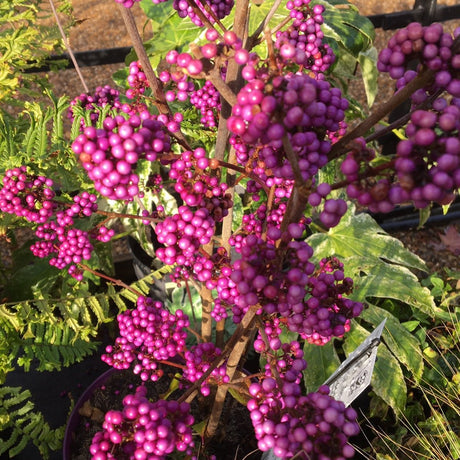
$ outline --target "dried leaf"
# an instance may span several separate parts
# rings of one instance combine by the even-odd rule
[[[456,255],[460,255],[460,234],[457,229],[454,225],[451,225],[446,228],[444,236],[443,234],[439,234],[443,247]]]

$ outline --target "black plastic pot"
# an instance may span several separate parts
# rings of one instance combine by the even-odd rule
[[[110,376],[119,371],[113,368],[110,368],[102,374],[88,386],[75,405],[72,411],[67,424],[64,437],[63,446],[63,460],[71,460],[73,436],[80,423],[81,418],[80,411],[85,403],[90,399],[96,389],[102,386]]]
[[[136,275],[137,279],[141,279],[149,275],[153,271],[161,267],[162,264],[156,259],[152,258],[145,252],[137,241],[133,237],[128,237],[128,244],[132,257],[132,263],[135,275]],[[150,290],[150,295],[152,298],[161,300],[166,298],[166,282],[165,278],[155,280]]]

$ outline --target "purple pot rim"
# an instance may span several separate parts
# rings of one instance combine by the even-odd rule
[[[76,403],[68,419],[63,440],[63,460],[70,460],[71,450],[72,435],[79,423],[81,418],[79,411],[85,402],[90,399],[95,390],[99,387],[112,375],[121,371],[114,368],[109,368],[109,369],[96,378],[85,390]]]

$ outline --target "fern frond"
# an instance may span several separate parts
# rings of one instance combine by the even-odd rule
[[[64,431],[64,427],[53,429],[46,423],[43,414],[34,410],[35,406],[31,400],[31,394],[29,390],[24,390],[19,387],[2,387],[0,390],[0,431],[2,431],[2,436],[0,439],[0,455],[8,453],[11,458],[17,455],[31,442],[37,447],[43,459],[49,458],[50,451],[59,449],[62,442]]]
[[[115,313],[111,310],[109,300],[111,299],[106,294],[100,293],[92,296],[76,297],[72,298],[68,297],[57,299],[24,300],[18,303],[8,303],[0,304],[0,318],[9,322],[17,331],[25,331],[29,325],[37,323],[46,323],[55,324],[63,322],[81,336],[85,336],[96,335],[98,327],[103,323],[111,321],[115,317]]]
[[[25,371],[29,371],[31,362],[37,359],[37,371],[46,371],[61,370],[62,366],[66,367],[82,360],[96,351],[99,344],[98,342],[86,341],[82,339],[69,327],[61,322],[61,323],[53,325],[48,323],[40,324],[33,324],[28,330],[26,336],[22,338],[20,345],[22,350],[22,354],[18,359],[18,364],[24,366]]]
[[[64,125],[63,120],[67,112],[69,107],[68,98],[64,96],[57,99],[48,91],[48,96],[52,99],[54,109],[53,114],[53,123],[51,133],[51,143],[58,143],[62,142],[64,134]]]
[[[130,287],[137,291],[138,291],[145,295],[148,295],[151,287],[155,280],[159,280],[163,278],[167,274],[172,273],[172,267],[165,265],[154,271],[153,271],[145,277],[133,283],[132,283]],[[122,289],[119,294],[126,298],[132,302],[136,302],[137,297],[131,290],[127,289]]]

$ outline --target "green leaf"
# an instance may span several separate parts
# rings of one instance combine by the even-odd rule
[[[340,365],[340,360],[335,350],[333,341],[332,340],[322,346],[313,345],[307,342],[306,341],[303,349],[304,353],[304,358],[307,363],[307,367],[303,372],[304,381],[307,393],[314,391],[327,380]]]
[[[434,300],[429,290],[421,286],[416,276],[405,267],[383,263],[377,260],[367,260],[361,257],[351,257],[343,261],[346,274],[354,279],[355,284],[355,288],[351,298],[361,302],[366,302],[372,297],[396,299],[411,306],[416,310],[420,310],[429,315],[434,316],[435,306]]]
[[[383,318],[387,319],[382,336],[389,349],[398,360],[410,371],[416,382],[419,382],[422,376],[424,367],[422,351],[419,340],[403,327],[396,317],[384,309],[371,304],[369,308],[365,309],[359,317],[376,327],[381,322]]]
[[[204,29],[198,27],[188,18],[180,18],[175,10],[171,6],[169,2],[153,3],[147,0],[143,0],[140,5],[151,20],[153,34],[153,38],[145,43],[146,49],[149,55],[154,58],[153,63],[155,67],[166,54],[169,50],[187,51],[190,44],[196,41],[203,32]]]
[[[338,225],[327,232],[314,234],[308,238],[308,242],[315,250],[314,256],[317,261],[328,256],[335,255],[340,258],[345,258],[353,256],[359,256],[364,260],[381,260],[424,271],[427,270],[425,262],[419,257],[405,248],[402,242],[386,233],[370,215],[363,213],[354,215],[354,206],[348,205],[350,209]]]
[[[343,47],[357,59],[360,53],[369,49],[375,38],[375,30],[373,25],[369,19],[359,14],[356,8],[351,6],[348,2],[332,2],[328,0],[315,0],[315,3],[322,4],[325,8],[323,15],[324,20],[323,29],[324,33],[343,45]],[[341,5],[341,8],[336,8],[337,5]]]
[[[384,344],[380,344],[377,353],[377,357],[371,382],[373,391],[389,406],[394,410],[396,415],[399,415],[404,409],[406,402],[406,396],[407,390],[402,371],[398,362],[388,349]],[[370,333],[353,320],[351,329],[347,334],[343,347],[347,355],[348,355],[360,345]]]
[[[401,323],[401,327],[402,325],[407,331],[412,332],[420,325],[420,321],[416,320],[412,320],[414,321],[407,321],[403,323]]]
[[[235,388],[229,387],[229,392],[234,399],[241,404],[241,405],[246,406],[250,399],[250,397],[246,394],[239,391]]]
[[[417,229],[419,229],[423,227],[423,226],[428,220],[431,214],[432,205],[431,204],[425,208],[419,210],[419,223]]]
[[[377,48],[373,47],[368,50],[359,53],[358,59],[360,66],[365,89],[368,106],[371,107],[373,104],[378,91],[378,87],[377,83],[378,73],[377,66],[376,66],[378,54],[376,49]]]
[[[55,281],[58,277],[62,275],[60,270],[50,265],[48,261],[43,259],[36,259],[35,263],[21,268],[15,272],[13,277],[9,281],[7,286],[5,286],[4,294],[8,299],[10,301],[18,301],[33,298],[33,287],[40,284],[43,289],[48,289]]]

